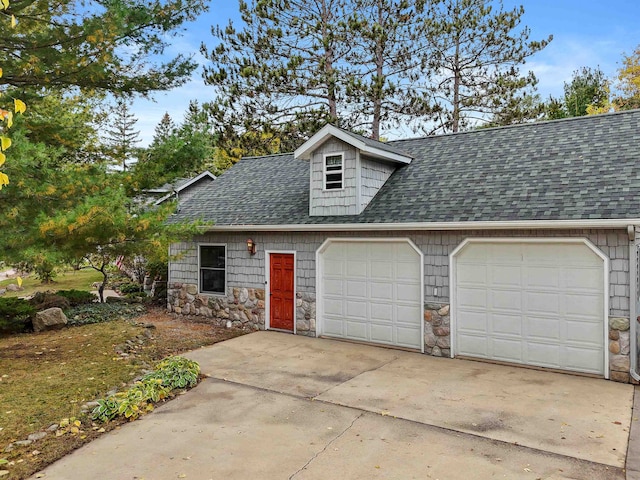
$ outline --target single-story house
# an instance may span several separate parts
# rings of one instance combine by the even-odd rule
[[[215,188],[201,189],[183,205],[175,220],[201,219],[213,223],[191,240],[171,246],[167,308],[174,313],[210,317],[214,322],[392,346],[436,356],[473,358],[581,373],[627,382],[637,379],[638,228],[640,224],[640,110],[619,113],[479,130],[453,134],[386,142],[374,141],[327,124],[293,153],[245,158],[215,180]]]

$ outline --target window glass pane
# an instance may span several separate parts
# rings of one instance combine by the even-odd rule
[[[342,180],[342,173],[338,173],[336,174],[328,174],[326,175],[326,179],[327,183],[332,182],[341,182]]]
[[[224,246],[200,246],[200,266],[203,267],[221,268],[225,268],[225,250]]]
[[[325,159],[326,165],[327,167],[336,166],[341,168],[342,164],[342,156],[340,155],[337,155],[333,156],[327,156]]]
[[[215,270],[201,269],[201,291],[203,292],[224,294],[224,284],[225,270]]]
[[[326,186],[326,190],[335,189],[341,189],[342,187],[342,183],[340,182],[335,182],[333,183],[327,183]]]

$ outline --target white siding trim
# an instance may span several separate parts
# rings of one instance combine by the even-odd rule
[[[294,301],[293,310],[293,334],[297,334],[297,258],[296,251],[288,250],[265,250],[265,330],[270,330],[270,260],[271,254],[292,254],[294,258],[294,292],[293,303]]]
[[[396,242],[397,243],[407,243],[414,250],[418,253],[420,260],[420,286],[421,296],[420,300],[422,305],[420,322],[421,330],[421,353],[424,353],[424,294],[424,255],[421,249],[409,238],[398,238],[394,237],[384,238],[356,237],[350,238],[332,237],[325,240],[316,251],[315,261],[316,265],[316,338],[322,335],[324,313],[322,308],[323,304],[322,298],[324,293],[322,289],[323,265],[320,257],[333,242],[359,242],[382,243]]]
[[[467,245],[475,243],[555,243],[580,244],[585,245],[599,257],[603,262],[604,275],[603,290],[604,303],[603,320],[604,328],[602,342],[603,340],[604,362],[604,378],[609,380],[609,350],[608,346],[609,322],[609,258],[597,247],[592,242],[585,238],[568,238],[562,237],[556,238],[512,237],[506,238],[502,237],[494,238],[467,238],[460,243],[449,255],[450,292],[450,355],[452,359],[456,350],[456,329],[457,325],[456,310],[456,288],[457,280],[456,276],[457,256]]]
[[[295,231],[301,232],[376,231],[403,231],[412,230],[419,231],[442,230],[450,231],[457,230],[494,230],[517,229],[539,229],[608,228],[613,229],[622,228],[626,229],[628,225],[640,226],[640,218],[629,218],[625,219],[608,220],[604,219],[596,220],[556,220],[498,221],[440,222],[381,223],[368,223],[320,224],[288,224],[262,225],[244,224],[203,226],[198,229],[203,232],[210,231]]]

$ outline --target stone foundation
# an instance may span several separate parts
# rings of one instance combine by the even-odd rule
[[[609,359],[610,379],[617,382],[630,383],[630,324],[628,318],[620,317],[609,317]]]
[[[250,330],[265,330],[265,293],[263,289],[234,288],[229,289],[226,296],[214,296],[198,294],[198,286],[193,284],[172,283],[168,285],[167,298],[167,307],[169,312],[185,315],[196,315],[211,319],[212,323],[225,327],[230,326]]]
[[[425,354],[442,357],[450,357],[450,307],[448,304],[428,303],[424,307],[424,332]]]
[[[299,334],[309,336],[315,336],[316,328],[316,300],[314,294],[304,293],[297,292],[296,297],[296,333]]]

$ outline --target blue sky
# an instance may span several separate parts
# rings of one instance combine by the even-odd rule
[[[531,39],[542,39],[551,34],[555,37],[550,45],[529,59],[525,68],[534,72],[539,80],[538,91],[544,97],[551,95],[558,96],[562,93],[564,82],[570,80],[573,72],[584,66],[599,67],[609,76],[613,76],[618,68],[623,53],[631,53],[640,42],[640,0],[503,0],[506,10],[522,4],[526,8],[522,23],[531,29]],[[197,99],[202,103],[214,99],[215,93],[212,87],[205,86],[199,70],[186,85],[170,92],[156,94],[153,101],[139,99],[134,102],[133,110],[138,119],[137,127],[141,132],[142,145],[147,145],[152,138],[154,129],[166,111],[175,121],[180,123],[190,100]],[[211,0],[210,10],[195,22],[188,25],[183,35],[174,39],[169,52],[194,53],[196,61],[203,63],[207,61],[199,53],[200,42],[212,45],[211,26],[217,24],[226,25],[231,18],[236,22],[239,17],[237,0]],[[394,135],[390,133],[386,137],[392,139]]]

